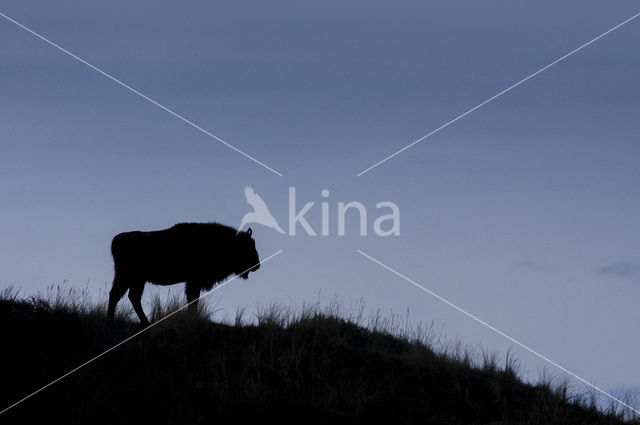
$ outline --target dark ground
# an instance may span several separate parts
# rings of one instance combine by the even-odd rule
[[[286,323],[275,316],[261,318],[256,325],[224,325],[179,313],[1,415],[0,423],[109,424],[289,423],[410,424],[615,424],[640,422],[624,422],[619,414],[599,412],[586,401],[569,397],[563,389],[547,383],[532,385],[523,383],[511,367],[499,367],[496,362],[486,361],[479,365],[467,358],[436,353],[427,345],[383,332],[370,330],[336,317],[317,312],[300,316]],[[2,337],[0,380],[1,410],[136,332],[141,326],[123,317],[110,322],[101,309],[57,308],[39,298],[23,300],[6,296],[0,303],[0,333]]]

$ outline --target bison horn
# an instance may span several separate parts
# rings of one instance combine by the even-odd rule
[[[252,229],[250,228],[248,228],[247,233],[248,236],[251,236],[252,234]]]

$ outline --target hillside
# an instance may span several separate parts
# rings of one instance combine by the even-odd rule
[[[0,416],[0,423],[133,424],[276,423],[501,424],[627,424],[616,413],[605,414],[581,401],[571,400],[562,389],[548,384],[531,385],[523,383],[511,368],[503,368],[490,361],[478,364],[463,356],[454,357],[436,352],[421,342],[362,327],[344,319],[315,311],[284,320],[272,311],[268,317],[261,317],[256,324],[218,324],[202,318],[193,318],[180,313],[161,323]],[[60,307],[36,297],[25,300],[6,296],[0,302],[0,330],[2,337],[2,364],[0,373],[2,409],[138,331],[139,325],[124,316],[109,322],[101,308]]]

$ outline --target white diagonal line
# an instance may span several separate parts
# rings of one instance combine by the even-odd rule
[[[280,176],[284,176],[281,173],[261,162],[252,156],[237,148],[226,141],[218,137],[177,113],[119,80],[108,73],[93,65],[60,46],[8,16],[0,12],[1,16],[54,47],[94,70],[125,88],[186,123],[203,133],[221,143],[240,154],[270,171]]]
[[[68,372],[47,384],[30,394],[0,411],[0,416],[4,413],[32,397],[61,380],[77,371],[122,345],[136,337],[182,310],[194,303],[226,285],[244,273],[249,271],[256,266],[262,264],[284,251],[280,250],[254,265],[237,275],[218,285],[185,305],[170,313],[130,336],[108,349]]]
[[[358,249],[356,251],[360,254],[410,283],[425,292],[433,296],[439,300],[455,309],[505,338],[521,347],[545,361],[554,366],[588,386],[605,395],[616,402],[640,415],[640,411],[584,379],[543,355],[517,340],[451,302],[432,291],[415,282],[411,279]]]
[[[420,138],[412,142],[406,146],[355,175],[358,177],[377,167],[392,158],[431,136],[436,133],[483,106],[539,74],[563,60],[593,43],[603,37],[638,17],[640,13],[638,13],[633,16],[613,27],[589,41],[533,73],[479,104]]]

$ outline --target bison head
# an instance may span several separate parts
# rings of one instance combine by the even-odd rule
[[[238,261],[236,265],[236,269],[234,272],[244,279],[247,279],[250,272],[254,272],[260,268],[260,261],[255,245],[255,240],[251,237],[252,233],[251,227],[245,232],[240,232],[236,235],[238,251]]]

